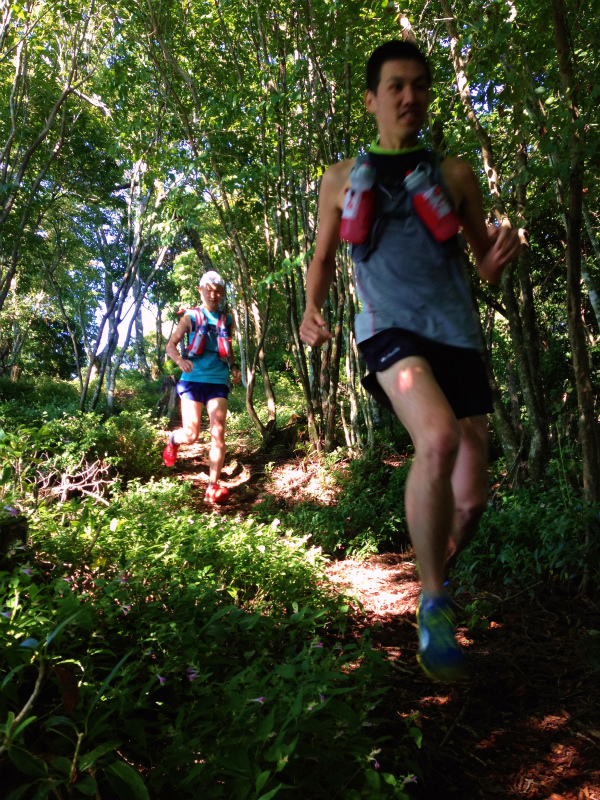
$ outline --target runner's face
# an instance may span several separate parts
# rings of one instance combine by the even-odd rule
[[[224,287],[218,284],[210,283],[200,288],[203,304],[209,311],[216,312],[218,308],[225,291]]]
[[[385,62],[382,66],[379,85],[376,94],[368,89],[365,95],[366,108],[376,117],[380,135],[379,143],[383,148],[398,149],[415,145],[420,131],[426,119],[430,93],[425,68],[421,63],[415,60],[394,60]]]

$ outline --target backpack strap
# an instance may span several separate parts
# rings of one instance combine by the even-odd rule
[[[207,331],[207,321],[204,312],[199,307],[188,310],[192,325],[192,335],[188,335],[188,344],[187,351],[190,356],[201,355],[204,349],[204,345]]]

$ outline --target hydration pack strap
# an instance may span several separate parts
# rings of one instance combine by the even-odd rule
[[[377,248],[381,237],[388,221],[394,218],[402,218],[406,214],[395,211],[384,213],[376,199],[376,207],[375,216],[371,230],[364,244],[350,246],[350,255],[354,262],[358,263],[368,260]],[[433,183],[439,185],[444,195],[450,204],[451,208],[455,210],[454,202],[443,176],[441,165],[444,157],[436,151],[428,151],[430,157],[426,160],[431,166]],[[361,154],[356,159],[354,166],[369,162],[369,154]],[[376,181],[375,187],[378,192],[383,192],[378,181]],[[450,247],[451,240],[446,246]]]
[[[192,337],[189,341],[187,351],[189,356],[197,356],[203,354],[207,331],[207,320],[202,310],[197,307],[188,311],[195,324],[195,329]]]

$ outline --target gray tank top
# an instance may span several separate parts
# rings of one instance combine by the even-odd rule
[[[415,213],[410,195],[403,184],[388,186],[379,175],[376,187],[376,207],[374,223],[366,244],[351,246],[351,253],[355,266],[355,278],[362,309],[355,322],[356,337],[358,344],[384,330],[396,327],[403,328],[439,343],[478,350],[479,344],[475,315],[461,261],[459,240],[456,236],[446,242],[438,243]],[[434,158],[433,178],[451,198],[443,182],[438,160]],[[351,180],[355,167],[367,160],[369,155],[358,156],[350,175]]]

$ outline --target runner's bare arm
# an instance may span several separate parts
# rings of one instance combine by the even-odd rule
[[[193,363],[189,360],[183,359],[179,353],[178,346],[185,334],[191,331],[191,322],[188,315],[184,315],[179,322],[177,327],[166,346],[166,352],[170,359],[181,368],[184,373],[189,373],[193,371]]]
[[[519,232],[507,225],[499,227],[485,225],[482,196],[477,179],[470,165],[457,159],[450,158],[443,162],[444,176],[455,199],[464,234],[474,256],[478,272],[482,279],[494,284],[499,280],[506,265],[517,257],[520,249]]]
[[[332,338],[332,334],[326,328],[326,323],[321,313],[322,307],[327,297],[330,285],[334,275],[336,252],[339,241],[340,224],[344,192],[352,161],[335,164],[326,171],[322,179],[319,198],[319,222],[314,256],[308,269],[306,288],[306,307],[300,330],[300,335],[303,341],[312,346],[317,346]]]

